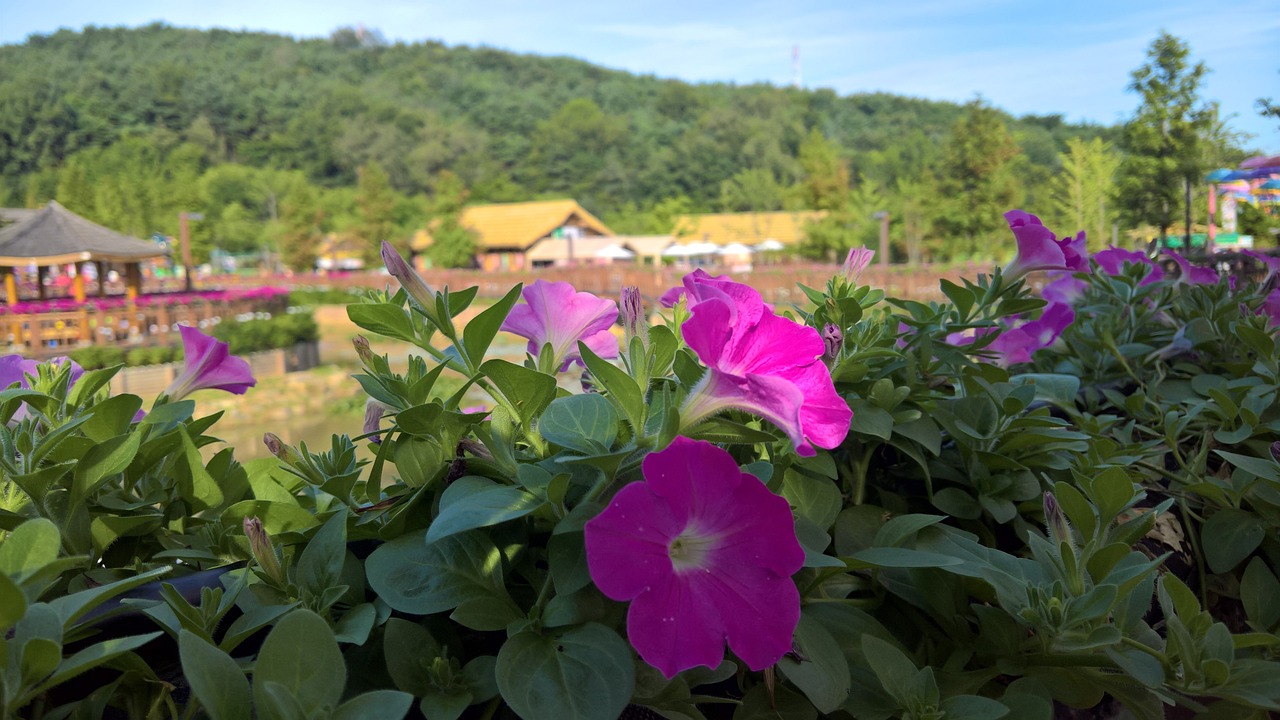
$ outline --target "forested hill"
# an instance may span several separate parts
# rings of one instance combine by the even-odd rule
[[[804,198],[787,193],[805,178],[805,143],[820,134],[833,144],[850,170],[848,184],[870,183],[887,191],[938,170],[954,125],[966,114],[965,106],[878,93],[839,96],[831,91],[681,82],[604,69],[582,61],[436,43],[381,45],[344,30],[324,39],[300,40],[262,33],[191,30],[155,25],[137,29],[89,29],[31,37],[25,44],[0,47],[0,204],[26,204],[67,193],[70,207],[107,193],[123,204],[148,202],[129,196],[136,188],[101,189],[123,175],[103,169],[103,162],[153,163],[152,174],[171,185],[196,179],[218,165],[300,172],[317,193],[356,186],[359,168],[375,163],[404,197],[430,196],[445,169],[457,175],[473,202],[571,195],[603,215],[621,216],[678,197],[683,208],[709,210],[738,205],[805,205]],[[1111,128],[1065,124],[1058,116],[1011,118],[1001,115],[1022,154],[1013,170],[1027,194],[1054,172],[1067,139],[1111,135]],[[270,205],[242,207],[245,222],[277,216],[274,193]],[[746,199],[725,200],[726,182],[734,178]],[[128,221],[167,228],[168,218]],[[151,205],[170,203],[168,198],[149,197]],[[172,202],[209,202],[193,196]]]

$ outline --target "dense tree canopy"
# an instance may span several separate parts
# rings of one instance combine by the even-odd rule
[[[1071,140],[1115,140],[1116,128],[1068,123],[1056,115],[1016,118],[976,101],[968,106],[877,93],[848,95],[760,85],[692,84],[603,69],[581,61],[427,42],[391,45],[341,30],[328,39],[301,40],[262,33],[190,30],[154,25],[137,29],[90,28],[31,37],[25,44],[0,47],[0,205],[35,205],[55,196],[76,212],[135,235],[175,232],[178,212],[202,212],[207,219],[191,228],[198,258],[216,247],[238,252],[271,245],[303,265],[309,255],[302,246],[329,232],[345,232],[369,242],[371,259],[381,238],[403,245],[436,207],[441,177],[456,198],[459,183],[471,204],[572,196],[621,231],[665,232],[677,212],[814,208],[841,215],[828,241],[835,246],[859,241],[875,225],[862,215],[868,206],[911,215],[910,229],[893,229],[913,259],[942,259],[986,250],[976,243],[995,205],[1022,198],[1049,207],[1051,184]],[[993,175],[979,166],[992,153],[1001,159]]]

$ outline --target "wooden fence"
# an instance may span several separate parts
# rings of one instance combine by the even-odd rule
[[[38,358],[64,354],[67,350],[90,345],[110,345],[135,346],[176,344],[178,325],[205,326],[212,322],[240,315],[265,311],[275,313],[285,310],[287,299],[283,296],[266,299],[195,300],[179,305],[167,305],[161,302],[138,304],[100,310],[88,303],[75,310],[0,315],[0,331],[7,342],[8,351]]]

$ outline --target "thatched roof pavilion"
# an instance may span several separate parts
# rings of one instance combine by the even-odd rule
[[[0,209],[0,218],[12,223],[0,227],[0,273],[3,273],[6,299],[12,305],[18,302],[14,268],[36,265],[42,278],[46,266],[97,262],[101,287],[105,263],[119,263],[125,266],[127,294],[132,298],[137,296],[141,283],[140,262],[164,255],[165,251],[153,243],[121,234],[76,215],[55,201],[50,201],[43,209]],[[76,272],[74,295],[79,302],[84,300],[83,272]],[[40,294],[44,296],[44,284],[39,283]]]

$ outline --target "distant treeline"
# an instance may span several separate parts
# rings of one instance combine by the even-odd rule
[[[261,33],[152,27],[64,31],[0,49],[0,205],[36,205],[52,197],[92,219],[131,234],[176,233],[179,211],[203,212],[205,219],[192,227],[198,256],[216,246],[230,251],[281,248],[293,264],[306,267],[319,237],[333,231],[366,241],[371,250],[384,237],[402,244],[434,214],[455,213],[459,204],[572,196],[622,232],[666,232],[679,212],[816,208],[832,211],[825,227],[815,228],[807,252],[820,256],[875,235],[874,211],[892,211],[899,256],[941,259],[982,255],[1005,207],[1020,205],[1071,220],[1061,181],[1064,161],[1111,157],[1120,128],[1067,123],[1058,115],[1011,117],[978,100],[962,105],[878,93],[849,95],[762,85],[692,84],[600,68],[578,60],[430,43],[390,45],[346,29],[327,39],[301,40]]]

